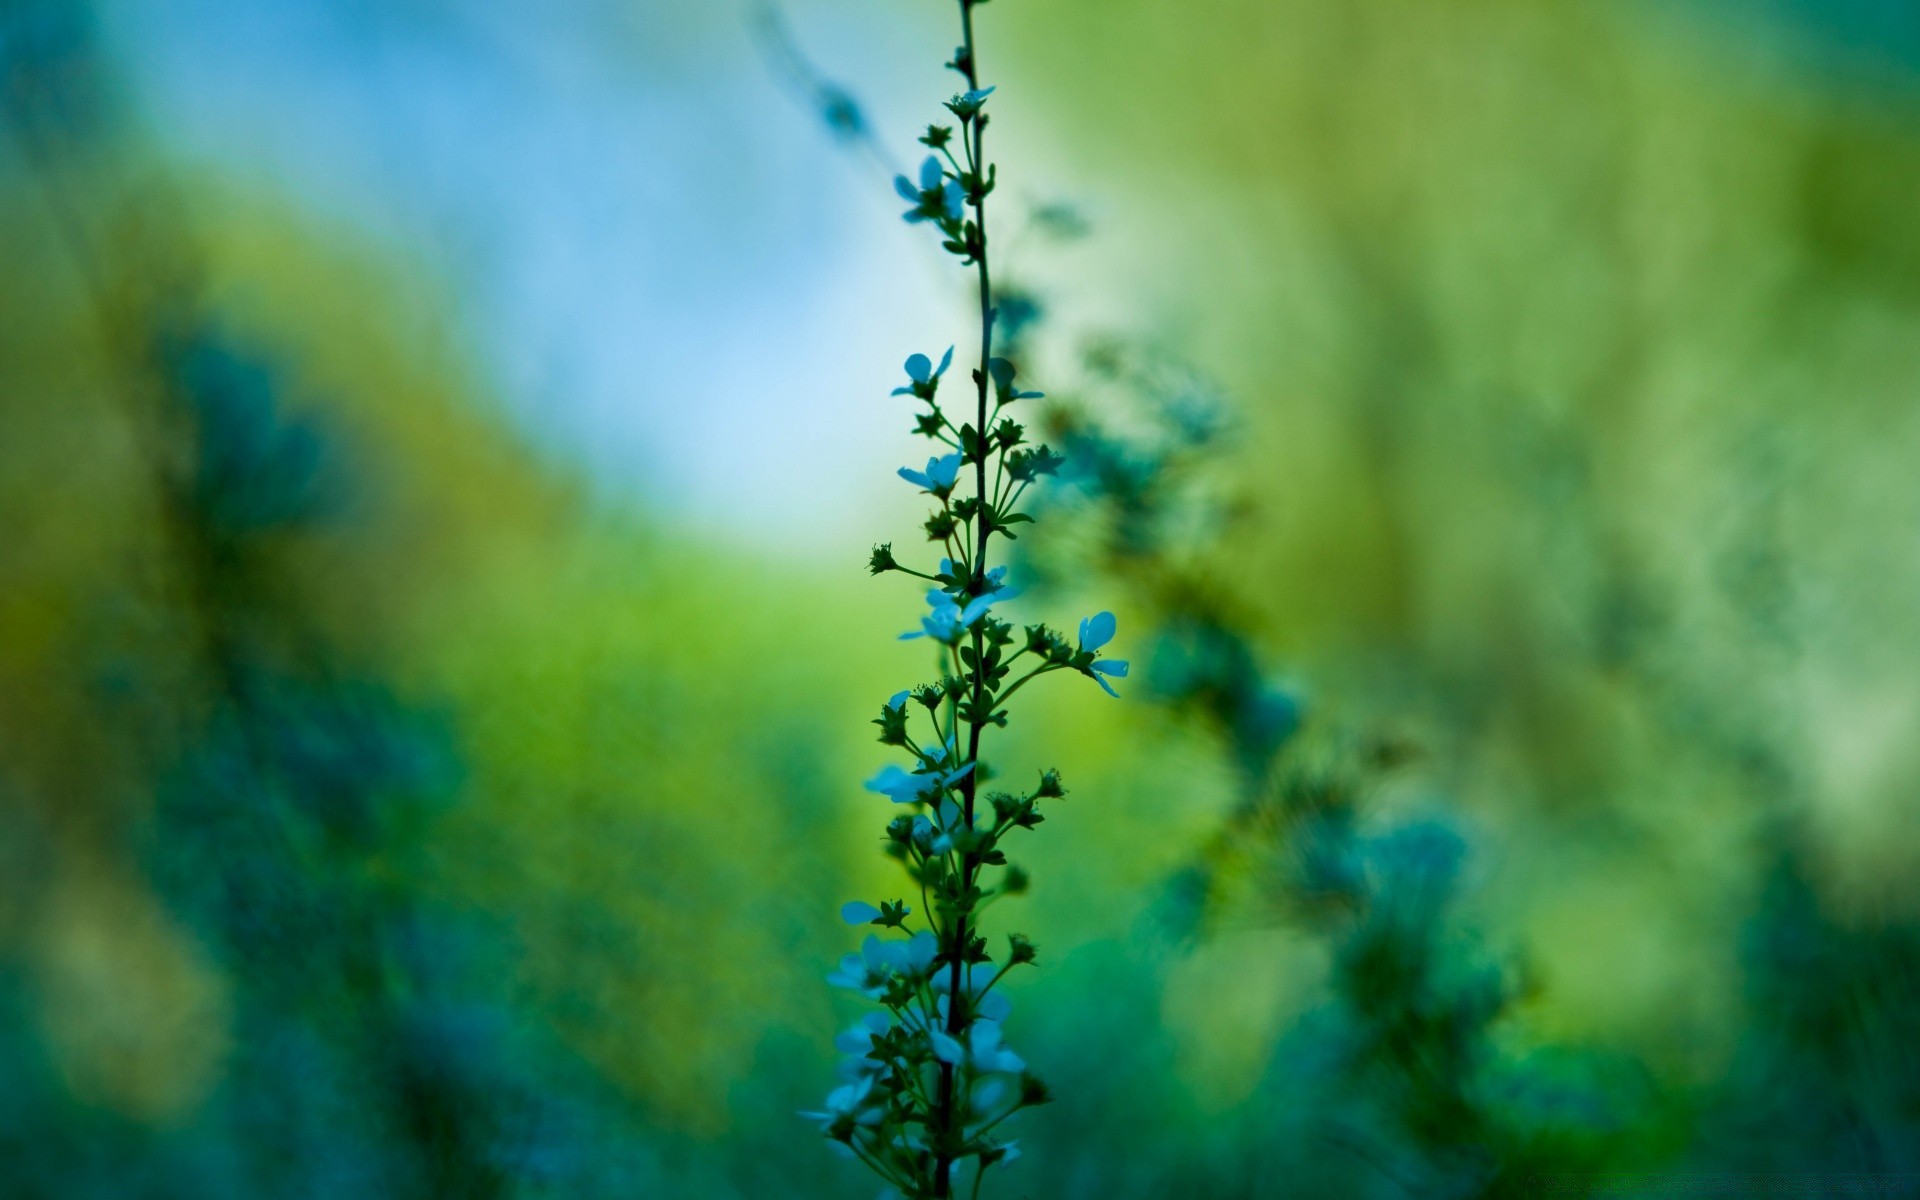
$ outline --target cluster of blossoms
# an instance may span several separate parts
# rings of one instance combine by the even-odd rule
[[[1058,773],[1047,769],[1027,791],[985,791],[992,774],[979,755],[985,730],[1007,725],[1007,700],[1038,676],[1066,670],[1084,675],[1114,696],[1111,680],[1127,676],[1128,663],[1100,656],[1117,631],[1111,612],[1085,618],[1073,639],[1040,623],[1017,629],[993,610],[1014,597],[1005,566],[989,567],[990,541],[1033,519],[1018,507],[1031,486],[1060,470],[1063,458],[1044,445],[1031,445],[1010,410],[1041,394],[1017,388],[1015,364],[992,353],[995,313],[987,256],[985,208],[996,179],[982,148],[990,89],[979,88],[973,51],[972,8],[984,0],[960,0],[965,40],[948,66],[965,76],[969,88],[946,104],[958,126],[931,125],[920,140],[930,151],[916,181],[900,176],[895,187],[912,206],[905,219],[937,227],[945,249],[976,270],[980,304],[980,361],[973,375],[972,419],[950,419],[938,396],[954,357],[914,354],[905,361],[906,382],[893,393],[920,402],[913,431],[940,445],[922,469],[900,468],[899,476],[936,503],[923,529],[943,555],[928,572],[902,564],[889,544],[873,549],[872,573],[902,572],[928,582],[927,612],[903,640],[924,639],[934,647],[939,678],[888,698],[875,721],[881,742],[911,758],[884,766],[865,787],[905,809],[888,823],[886,847],[918,893],[919,928],[907,900],[846,903],[841,916],[851,925],[873,927],[860,952],[847,955],[828,981],[879,1005],[839,1038],[843,1080],[813,1117],[827,1137],[866,1164],[907,1200],[949,1198],[969,1161],[974,1195],[987,1168],[1018,1156],[1017,1145],[996,1135],[1003,1120],[1050,1097],[1002,1034],[1011,1003],[995,988],[1010,969],[1036,961],[1034,943],[1015,932],[997,964],[979,927],[980,911],[994,899],[1026,891],[1027,874],[1007,859],[1003,841],[1042,822],[1041,802],[1065,796]]]

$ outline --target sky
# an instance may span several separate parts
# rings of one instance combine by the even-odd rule
[[[905,356],[966,338],[965,279],[934,251],[927,230],[905,227],[884,174],[829,136],[754,33],[755,0],[564,0],[538,5],[478,0],[107,0],[105,24],[151,128],[185,161],[390,245],[458,298],[449,317],[503,404],[537,445],[583,466],[602,494],[632,499],[686,527],[711,529],[768,549],[810,552],[837,541],[825,531],[856,529],[915,447],[885,407]],[[901,157],[952,81],[937,65],[951,37],[943,6],[816,0],[789,14],[794,41],[829,74],[855,87]],[[1767,0],[1794,38],[1819,28],[1822,51],[1913,58],[1920,53],[1920,9],[1886,0]]]
[[[832,138],[766,51],[747,3],[701,6],[328,3],[324,0],[130,0],[109,9],[107,27],[150,127],[187,163],[243,185],[270,189],[310,215],[396,247],[421,270],[454,282],[456,324],[504,403],[538,445],[580,462],[603,491],[769,546],[818,548],[823,530],[853,523],[911,449],[905,413],[885,421],[906,355],[937,351],[965,333],[964,275],[942,263],[925,230],[906,227],[885,173]],[[886,27],[829,4],[788,25],[821,59],[861,65],[877,108],[931,115],[947,84],[936,68],[945,33],[907,19]],[[870,69],[917,55],[933,68]],[[898,121],[896,141],[910,149],[911,128]]]

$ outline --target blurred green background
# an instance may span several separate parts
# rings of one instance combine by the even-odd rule
[[[917,511],[890,473],[914,448],[887,394],[905,354],[966,340],[966,284],[901,223],[883,171],[947,93],[948,6],[848,0],[747,4],[0,0],[0,1125],[0,1194],[9,1197],[742,1197],[870,1195],[874,1186],[794,1115],[832,1084],[830,1037],[856,1014],[821,978],[851,942],[837,904],[895,894],[869,775],[875,703],[924,675],[915,590],[860,570],[871,543],[912,544]],[[1054,397],[1042,419],[1073,465],[1014,567],[1030,585],[1013,614],[1058,625],[1111,606],[1138,675],[1122,704],[1075,686],[1037,696],[996,757],[1009,775],[1057,764],[1073,793],[1026,848],[1035,888],[995,914],[1043,947],[1008,1031],[1060,1100],[1027,1118],[1003,1194],[1041,1197],[1658,1195],[1680,1173],[1820,1197],[1850,1179],[1920,1196],[1920,170],[1920,15],[1902,3],[998,0],[979,14],[1006,203],[998,245],[1022,368]],[[871,143],[821,118],[828,80],[859,96]]]

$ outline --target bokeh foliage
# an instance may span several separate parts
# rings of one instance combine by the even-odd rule
[[[1014,266],[1044,309],[1026,351],[1081,443],[1081,539],[1036,546],[1028,568],[1090,562],[1158,641],[1138,702],[1046,709],[1074,796],[1036,860],[1031,932],[1050,952],[1013,1022],[1064,1098],[1032,1122],[1022,1184],[1037,1196],[1296,1195],[1520,1195],[1530,1173],[1649,1169],[1920,1172],[1915,801],[1920,572],[1911,448],[1920,442],[1920,124],[1901,71],[1795,54],[1813,34],[1674,7],[1491,0],[1158,4],[998,2],[1008,100],[1053,137],[1008,146],[1093,180],[1096,236]],[[602,502],[509,427],[444,319],[453,291],[388,286],[419,264],[172,157],[138,118],[82,4],[13,0],[0,8],[8,129],[0,164],[0,837],[1,1181],[18,1196],[843,1194],[857,1185],[794,1118],[825,1066],[834,906],[883,874],[864,837],[873,747],[849,739],[909,652],[870,649],[914,604],[864,579],[857,559],[889,530],[847,530],[845,562],[782,564]],[[1155,406],[1192,381],[1114,352],[1113,326],[1222,384],[1221,425],[1202,438]]]

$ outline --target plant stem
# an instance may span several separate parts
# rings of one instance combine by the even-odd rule
[[[1038,675],[1057,668],[1057,664],[1049,662],[1035,669],[1017,681],[998,696],[995,707],[1005,703],[1018,688]]]
[[[982,347],[975,377],[977,388],[976,494],[981,508],[976,517],[977,542],[971,566],[971,595],[984,595],[988,541],[991,531],[985,510],[991,498],[987,488],[986,444],[993,314],[983,189],[976,188],[975,218],[979,241],[976,258]],[[935,1155],[934,1197],[950,1197],[956,1118],[956,1073],[952,1064],[941,1065],[936,1131],[933,1139]],[[975,765],[962,784],[964,823],[972,826],[979,778],[978,753],[984,722],[984,638],[977,628],[974,633],[973,700],[966,761]],[[957,1036],[963,1030],[967,1014],[962,981],[970,930],[964,905],[958,910],[950,952],[948,1033]],[[963,68],[969,91],[979,90],[979,80],[972,21],[973,0],[959,0],[963,30]],[[985,172],[983,141],[985,115],[977,113],[971,122],[972,137],[967,158],[977,184]],[[960,896],[970,894],[977,864],[972,853],[961,855]],[[964,143],[968,123],[961,123]]]

